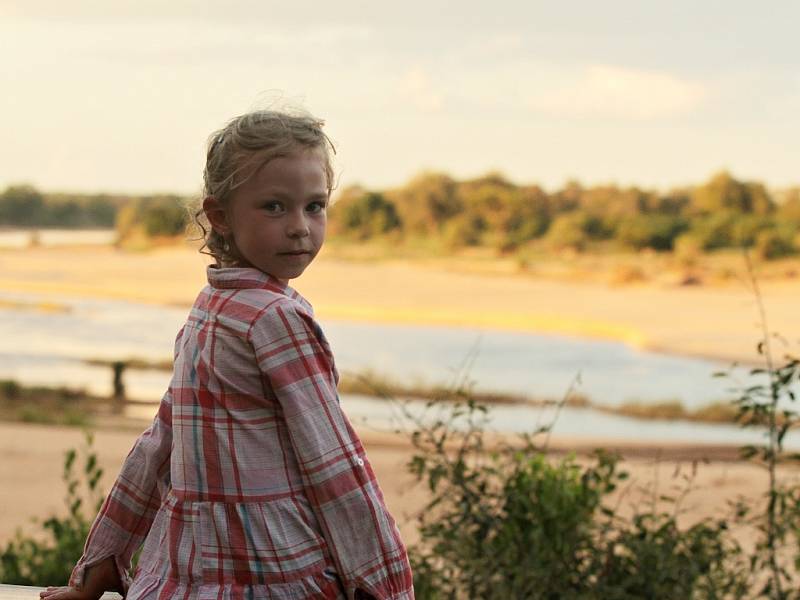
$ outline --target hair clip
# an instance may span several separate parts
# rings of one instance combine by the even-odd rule
[[[224,137],[225,132],[223,130],[217,137],[214,141],[211,146],[211,151],[214,151],[217,147],[222,141]]]

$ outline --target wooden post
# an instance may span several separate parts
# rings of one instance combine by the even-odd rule
[[[111,364],[113,372],[113,383],[112,406],[112,412],[116,414],[122,414],[125,403],[125,388],[123,378],[124,371],[127,365],[124,361],[115,361]]]

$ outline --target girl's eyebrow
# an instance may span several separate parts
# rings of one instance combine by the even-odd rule
[[[275,190],[277,191],[272,191],[264,195],[265,200],[279,199],[282,200],[294,201],[294,197],[288,193]],[[330,196],[326,193],[320,192],[311,195],[303,201],[311,201],[328,200]]]

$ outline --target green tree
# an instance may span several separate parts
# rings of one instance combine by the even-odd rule
[[[546,237],[550,244],[556,248],[570,248],[583,251],[591,240],[601,237],[602,225],[597,217],[592,216],[582,211],[575,211],[562,214],[555,218],[547,232]]]
[[[463,182],[458,186],[458,194],[464,206],[464,212],[461,222],[473,224],[473,230],[480,235],[480,242],[502,250],[509,249],[537,235],[543,230],[542,213],[543,204],[541,190],[532,187],[525,192],[497,173],[490,173],[482,177]],[[476,227],[480,223],[480,230]]]
[[[593,187],[583,191],[580,201],[580,208],[589,214],[615,219],[627,218],[644,213],[653,202],[651,195],[634,187],[625,189],[621,189],[614,185]]]
[[[777,259],[797,253],[794,243],[794,237],[797,233],[791,229],[772,229],[760,231],[756,236],[754,246],[756,255],[763,259],[770,260]]]
[[[47,226],[70,228],[78,227],[86,225],[86,214],[81,205],[74,199],[64,201],[55,203],[49,203],[45,223]]]
[[[706,251],[727,247],[730,247],[733,243],[733,227],[739,216],[731,210],[716,212],[707,215],[694,217],[691,222],[690,231],[695,240],[699,243],[702,249]]]
[[[87,221],[91,226],[98,227],[114,227],[117,208],[108,196],[102,195],[91,197],[87,202],[85,210],[87,215]]]
[[[637,250],[645,248],[651,248],[657,250],[671,250],[677,237],[688,229],[688,223],[685,218],[677,216],[653,214],[639,215],[625,218],[618,224],[616,232],[616,239],[623,244]]]
[[[333,219],[337,224],[335,228],[337,232],[363,240],[382,235],[400,228],[401,223],[394,205],[385,198],[383,194],[376,192],[368,192],[359,190],[357,194],[351,193],[341,198],[336,202]]]
[[[440,232],[445,222],[459,213],[463,207],[456,191],[456,182],[446,174],[431,172],[425,172],[415,177],[404,186],[386,195],[395,207],[401,222],[405,231],[413,235],[428,235]]]
[[[551,220],[551,205],[549,196],[537,185],[522,187],[513,197],[510,213],[504,224],[507,246],[511,248],[519,246],[528,241],[542,236],[546,232]]]
[[[0,197],[0,224],[25,227],[41,225],[45,214],[45,204],[43,195],[31,185],[16,185],[8,187]]]
[[[748,183],[737,180],[727,171],[723,171],[714,175],[709,181],[693,190],[691,199],[692,211],[701,214],[708,214],[718,211],[727,211],[763,215],[768,214],[774,210],[775,206],[764,186],[759,183]]]
[[[466,246],[478,246],[480,243],[487,228],[487,224],[480,215],[465,212],[457,217],[449,220],[446,224],[442,234],[445,243],[450,249],[460,248]]]
[[[570,180],[565,183],[564,187],[559,190],[551,197],[552,211],[553,214],[573,211],[580,207],[582,195],[584,190],[583,186],[576,180]]]
[[[794,187],[796,188],[791,188],[784,193],[784,198],[778,209],[778,217],[783,220],[798,223],[800,223],[800,187]]]
[[[649,206],[650,210],[660,214],[675,215],[685,214],[683,213],[690,204],[691,200],[691,195],[689,191],[684,189],[674,189],[663,195],[659,195],[654,198]]]
[[[188,221],[188,216],[185,204],[180,197],[171,195],[148,198],[140,204],[139,212],[146,234],[151,237],[166,236],[176,236],[184,232]]]

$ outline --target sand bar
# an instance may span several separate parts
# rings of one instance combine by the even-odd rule
[[[561,334],[619,340],[640,348],[747,363],[759,362],[755,348],[760,336],[758,311],[754,296],[743,283],[733,282],[723,286],[683,286],[658,283],[636,283],[625,286],[531,278],[510,274],[486,275],[450,271],[441,263],[427,266],[406,261],[350,262],[327,257],[324,253],[293,285],[314,304],[319,318],[478,327]],[[109,247],[92,248],[40,248],[0,251],[0,291],[33,292],[60,295],[103,297],[155,303],[188,306],[205,280],[206,259],[187,247],[174,247],[139,253],[125,252]],[[800,282],[792,279],[761,284],[770,330],[784,336],[796,352],[800,329],[797,318]]]

